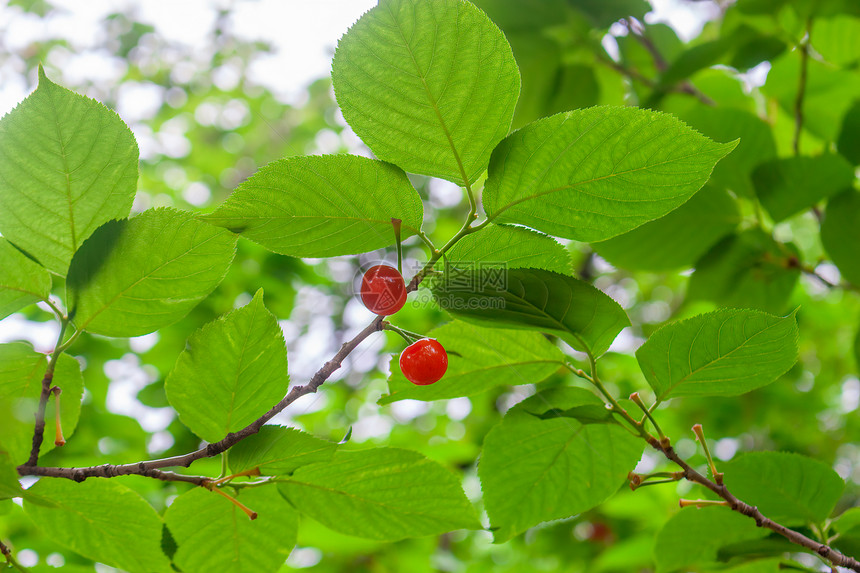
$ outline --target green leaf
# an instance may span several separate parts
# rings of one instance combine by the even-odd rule
[[[287,393],[289,385],[286,350],[283,334],[276,319],[264,306],[261,289],[248,304],[225,315],[201,328],[189,338],[186,349],[181,353],[174,368],[164,382],[168,400],[178,413],[181,421],[198,436],[211,443],[221,440],[227,433],[240,430],[264,414]]]
[[[442,379],[432,385],[417,386],[408,381],[399,370],[399,358],[395,355],[391,361],[391,374],[388,381],[390,393],[379,400],[380,405],[404,399],[433,400],[474,395],[500,385],[534,384],[544,380],[564,365],[564,357],[560,350],[539,333],[481,327],[455,320],[431,331],[428,335],[440,342],[448,353],[448,369]]]
[[[710,300],[723,306],[754,308],[775,314],[784,312],[789,299],[800,275],[797,263],[797,250],[790,244],[778,244],[771,236],[760,229],[753,228],[728,236],[715,245],[697,262],[695,271],[691,277],[687,296],[691,300]]]
[[[0,500],[10,499],[16,497],[23,497],[25,493],[18,480],[19,475],[16,469],[16,465],[7,452],[0,450]]]
[[[660,328],[637,350],[636,355],[643,373],[660,401],[679,396],[737,396],[773,382],[793,366],[798,356],[798,330],[794,313],[782,318],[753,310],[723,309],[672,323]]]
[[[747,71],[766,61],[769,62],[778,58],[786,51],[787,45],[783,40],[776,36],[755,34],[751,37],[741,39],[741,43],[737,47],[729,62],[729,66],[741,71]],[[721,108],[713,108],[715,111]]]
[[[734,495],[748,503],[757,506],[761,512],[770,518],[786,525],[811,523],[820,524],[832,513],[845,487],[845,482],[830,466],[814,459],[792,453],[782,452],[749,452],[720,466],[720,471],[724,472],[726,485]]]
[[[22,464],[27,460],[31,450],[35,415],[41,394],[42,380],[48,365],[48,357],[35,351],[29,343],[15,342],[0,345],[0,447],[7,452],[15,463]],[[63,353],[58,359],[51,385],[60,387],[62,391],[60,398],[62,430],[67,441],[74,432],[79,418],[83,393],[83,381],[79,361]],[[42,455],[54,448],[55,408],[53,394],[49,399],[46,415],[45,437],[40,450]]]
[[[559,114],[533,122],[505,139],[493,153],[483,199],[488,218],[497,223],[519,223],[556,236],[590,242],[604,240],[631,230],[648,221],[661,217],[687,201],[707,180],[716,163],[733,149],[737,143],[718,144],[697,133],[672,116],[636,108],[596,107]]]
[[[860,193],[853,190],[849,190],[830,199],[828,203],[820,233],[822,243],[830,258],[835,263],[846,280],[856,285],[860,285],[860,259],[857,254],[860,250],[860,227],[858,223],[860,219]]]
[[[777,535],[772,534],[762,539],[746,540],[723,546],[717,551],[717,560],[721,562],[728,562],[742,558],[761,558],[767,556],[777,556],[795,551],[796,546],[786,539]],[[765,571],[770,569],[764,565],[769,565],[770,561],[756,561],[752,563],[763,565]],[[740,571],[750,571],[750,569],[741,568]],[[754,568],[750,573],[759,573]]]
[[[253,522],[236,506],[223,497],[202,488],[196,488],[177,497],[166,511],[164,519],[179,548],[173,558],[176,565],[185,573],[233,572],[240,573],[251,571],[263,573],[278,571],[292,550],[296,540],[298,525],[298,512],[281,497],[274,486],[243,489],[237,499],[259,515]]]
[[[740,140],[735,151],[716,164],[710,181],[718,186],[725,187],[742,196],[751,197],[755,195],[751,175],[755,167],[761,163],[776,157],[777,152],[772,127],[754,114],[743,110],[708,106],[701,104],[692,106],[682,117],[690,126],[716,141],[725,141]]]
[[[77,327],[93,333],[117,337],[128,337],[146,334],[171,324],[182,318],[220,283],[233,259],[236,237],[227,231],[196,220],[191,214],[170,208],[161,208],[146,211],[131,219],[109,222],[98,229],[76,254],[69,269],[67,292],[71,315]]]
[[[37,301],[49,299],[52,280],[48,270],[28,258],[4,238],[0,238],[0,320],[17,311]]]
[[[362,451],[337,451],[330,462],[315,464],[299,468],[279,485],[284,496],[302,512],[338,532],[365,538],[389,541],[438,534],[458,529],[479,529],[480,525],[474,509],[465,496],[457,477],[442,466],[416,452],[394,448],[376,448]]]
[[[528,31],[513,33],[502,26],[507,38],[510,43],[522,75],[522,90],[519,97],[512,127],[517,129],[537,119],[560,112],[592,106],[600,103],[601,89],[599,73],[593,66],[580,63],[569,63],[564,60],[565,50],[555,39],[549,38],[544,30]],[[567,24],[572,34],[578,33],[578,24],[571,23]],[[520,14],[524,13],[521,3],[510,4]],[[563,18],[557,11],[555,17],[556,22]],[[587,25],[583,19],[583,26],[587,34]],[[563,7],[561,14],[566,14],[567,8]]]
[[[339,41],[332,65],[332,79],[337,100],[346,120],[378,158],[395,164],[407,171],[443,178],[461,184],[474,182],[485,170],[492,150],[508,132],[519,92],[520,76],[509,45],[500,30],[473,4],[460,0],[438,0],[430,3],[419,0],[382,0],[379,5],[366,13]]]
[[[853,344],[855,364],[858,369],[860,369],[860,330],[859,328],[854,340],[854,346]]]
[[[468,235],[456,243],[448,252],[446,258],[450,266],[461,268],[538,268],[569,275],[572,271],[570,257],[566,248],[550,237],[526,228],[503,225],[490,225],[479,232]]]
[[[25,501],[24,510],[48,538],[90,559],[134,573],[170,572],[169,562],[161,549],[163,522],[152,507],[137,493],[115,480],[91,479],[80,483],[58,478],[43,478],[30,489],[36,494],[53,501],[53,508]]]
[[[287,158],[268,164],[239,186],[217,210],[204,218],[207,222],[230,229],[274,252],[297,257],[323,257],[361,253],[392,245],[395,241],[391,218],[401,218],[404,238],[418,232],[422,224],[423,210],[421,199],[402,170],[387,163],[353,155],[324,155]]]
[[[846,510],[837,517],[833,522],[834,529],[841,535],[860,535],[860,507],[853,507]]]
[[[680,570],[701,569],[701,565],[717,562],[717,553],[721,547],[737,542],[762,538],[768,536],[768,530],[756,527],[755,521],[747,517],[723,507],[707,507],[698,509],[683,509],[668,520],[657,536],[654,552],[658,573],[669,573]]]
[[[826,141],[835,141],[843,118],[854,101],[860,97],[860,75],[853,71],[843,70],[812,57],[807,60],[806,86],[803,102],[803,129]],[[794,117],[801,58],[798,51],[793,50],[773,62],[762,90],[766,96],[775,99],[790,117]]]
[[[842,121],[840,132],[837,142],[837,148],[840,154],[848,160],[853,165],[860,165],[860,139],[857,135],[860,131],[860,100],[856,100],[853,105],[846,113]]]
[[[138,179],[138,148],[131,131],[115,113],[95,101],[62,88],[49,80],[40,65],[38,89],[0,120],[0,233],[54,273],[65,276],[73,255],[87,238],[100,226],[110,220],[127,216],[131,209]]]
[[[513,32],[539,32],[545,28],[559,23],[560,15],[569,12],[570,0],[522,0],[516,3],[511,3],[507,0],[475,0],[473,3],[486,13],[503,31],[508,36]]]
[[[776,223],[813,206],[818,202],[850,187],[854,179],[853,167],[840,155],[829,153],[813,157],[799,156],[774,160],[760,165],[753,173],[753,180],[757,194],[762,204],[768,211]]]
[[[556,335],[578,350],[588,351],[597,356],[606,351],[620,331],[630,323],[626,313],[615,301],[593,286],[572,277],[539,269],[482,269],[468,272],[468,285],[459,284],[456,271],[449,270],[434,288],[434,296],[439,305],[458,318],[481,325],[541,331]]]
[[[605,241],[591,244],[595,251],[602,257],[614,265],[625,269],[657,271],[673,270],[691,266],[716,242],[735,228],[741,220],[736,203],[726,191],[706,184],[703,189],[697,193],[685,204],[661,218],[647,223],[633,230]]]
[[[697,72],[720,62],[732,48],[736,46],[738,41],[738,32],[746,28],[739,28],[729,35],[722,35],[718,39],[697,44],[683,51],[667,68],[661,75],[659,82],[659,86],[664,89],[690,77]]]
[[[814,27],[814,31],[811,35],[811,44],[824,59],[839,66],[848,67],[860,59],[860,45],[858,45],[857,38],[860,33],[860,18],[843,15],[832,18],[824,18],[816,20]]]
[[[782,559],[757,559],[726,569],[720,569],[725,573],[781,573],[785,570]]]
[[[258,433],[243,440],[229,450],[229,463],[233,472],[237,473],[257,467],[265,475],[289,474],[301,466],[329,461],[339,445],[335,443],[319,439],[297,429],[277,426],[265,425]]]
[[[499,424],[492,428],[485,438],[478,470],[495,542],[502,542],[541,522],[570,516],[587,510],[604,501],[615,493],[638,462],[645,444],[616,423],[591,423],[592,419],[578,420],[570,415],[544,415],[554,410],[573,411],[584,406],[605,411],[602,401],[585,389],[566,387],[545,390],[513,407]]]
[[[586,15],[596,28],[607,28],[613,23],[620,19],[632,16],[642,20],[646,13],[652,9],[645,0],[571,0],[571,4]]]

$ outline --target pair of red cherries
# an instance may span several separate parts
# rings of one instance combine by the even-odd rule
[[[369,269],[363,276],[360,294],[364,305],[372,312],[378,315],[387,316],[394,314],[404,306],[407,296],[406,287],[403,277],[397,269],[386,265],[377,265]],[[441,344],[434,339],[425,338],[412,343],[401,353],[399,361],[401,371],[408,380],[417,385],[429,385],[441,379],[447,369],[448,361],[447,353]]]

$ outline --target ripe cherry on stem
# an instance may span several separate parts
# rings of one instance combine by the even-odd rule
[[[407,296],[405,283],[401,274],[395,268],[385,265],[377,265],[370,268],[363,276],[360,294],[364,305],[372,312],[378,315],[385,316],[394,314],[404,306]]]
[[[422,339],[408,346],[400,355],[399,364],[402,372],[409,381],[417,385],[428,385],[440,380],[447,370],[448,362],[448,356],[443,346],[434,339]]]

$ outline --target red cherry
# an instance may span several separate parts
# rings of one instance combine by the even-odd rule
[[[377,265],[369,269],[363,276],[360,294],[364,305],[372,312],[378,315],[385,316],[394,314],[404,306],[407,296],[405,283],[401,274],[393,267],[386,265]]]
[[[400,355],[399,364],[402,372],[407,379],[417,385],[428,385],[440,380],[447,370],[448,362],[448,356],[443,346],[434,339],[421,339],[407,347]]]
[[[612,541],[613,533],[609,526],[603,523],[597,522],[592,524],[591,532],[588,537],[589,541],[601,543],[608,543]]]

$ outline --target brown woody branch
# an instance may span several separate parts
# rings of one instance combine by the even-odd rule
[[[121,471],[121,469],[135,464],[128,464],[124,466],[107,464],[97,466],[77,468],[30,466],[24,465],[18,467],[19,474],[36,476],[65,478],[80,482],[90,477],[98,477],[109,478],[124,475],[134,474],[166,481],[177,481],[189,483],[200,486],[213,480],[209,477],[178,474],[174,472],[155,469],[150,466],[146,466],[147,462],[137,463],[138,471],[133,472]]]
[[[46,410],[48,400],[50,396],[53,377],[53,370],[50,363],[42,380],[40,397],[38,407],[35,416],[35,424],[30,455],[25,465],[30,466],[35,466],[38,462],[39,454],[44,435]]]
[[[197,476],[188,476],[159,470],[166,467],[187,467],[196,460],[215,456],[225,451],[243,439],[257,433],[265,423],[300,397],[315,392],[342,364],[346,357],[363,341],[373,333],[381,330],[383,317],[378,317],[348,342],[344,343],[332,359],[327,362],[318,370],[307,384],[293,387],[283,399],[265,414],[241,430],[227,434],[223,439],[218,442],[209,444],[195,451],[182,455],[148,461],[117,465],[108,464],[81,468],[39,467],[32,460],[16,469],[20,475],[33,475],[57,477],[72,479],[79,482],[91,477],[114,477],[124,475],[141,475],[168,481],[183,481],[202,485],[208,478]],[[44,416],[42,416],[42,425],[44,428]]]
[[[808,549],[830,562],[834,566],[841,566],[856,572],[860,573],[860,561],[848,556],[825,544],[810,538],[797,531],[788,528],[764,516],[757,508],[738,499],[730,492],[725,484],[718,484],[699,473],[684,460],[680,458],[671,446],[662,444],[655,438],[649,437],[648,442],[655,449],[663,453],[665,457],[673,462],[683,469],[685,479],[703,486],[709,489],[728,503],[730,509],[755,520],[757,526],[769,529],[781,535],[793,543]]]
[[[53,390],[52,385],[54,373],[59,355],[63,352],[64,348],[62,344],[65,333],[69,323],[67,318],[59,314],[61,325],[58,338],[54,349],[49,360],[42,382],[39,402],[35,416],[35,422],[30,455],[24,466],[33,466],[37,465],[40,450],[44,435],[45,423],[45,417],[48,399]],[[49,304],[52,308],[57,309],[50,301]],[[57,388],[56,395],[61,390]]]

